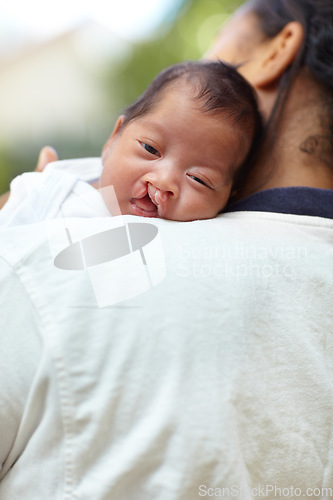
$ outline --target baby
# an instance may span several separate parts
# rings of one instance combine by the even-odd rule
[[[52,170],[65,177],[75,179],[99,190],[110,215],[125,214],[148,217],[157,217],[179,221],[188,221],[215,217],[226,205],[235,181],[247,167],[251,155],[261,135],[262,125],[255,98],[251,87],[235,69],[221,62],[187,62],[172,66],[159,74],[135,103],[128,107],[118,119],[112,132],[103,149],[100,170],[93,168],[89,171],[91,161],[96,167],[96,159],[75,160],[50,164],[43,173],[22,174],[25,181],[24,189],[13,182],[11,188],[11,196],[14,200],[7,203],[18,210],[20,206],[14,187],[26,204],[28,183],[40,183],[43,175],[49,175]],[[47,207],[43,207],[39,198],[33,211],[40,210],[45,218],[59,216],[48,200],[53,199],[53,205],[60,202],[55,194],[59,175],[49,182],[48,188],[53,194],[42,196]],[[83,215],[66,209],[66,216]],[[61,204],[65,206],[66,198],[63,193]],[[67,205],[75,207],[73,198]],[[27,213],[26,208],[21,207],[21,212]],[[33,188],[34,197],[39,189]],[[37,214],[36,219],[40,220],[41,216]],[[47,189],[43,186],[38,191]]]

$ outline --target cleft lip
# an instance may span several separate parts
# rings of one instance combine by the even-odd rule
[[[130,203],[135,215],[146,217],[159,217],[158,206],[155,201],[155,198],[149,194],[149,189],[147,184],[144,191],[141,195],[135,198],[130,198]]]
[[[150,183],[148,181],[147,188],[147,192],[149,197],[153,203],[157,206],[159,204],[156,199],[157,188]]]
[[[154,185],[149,182],[148,183],[147,188],[147,192],[149,197],[152,202],[157,208],[158,213],[160,217],[163,217],[165,212],[165,202],[163,199],[163,194],[160,189],[155,187]]]

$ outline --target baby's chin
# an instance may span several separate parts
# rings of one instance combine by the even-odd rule
[[[100,187],[99,180],[91,184],[96,189],[98,189],[111,216],[127,215],[131,215],[149,218],[158,218],[172,221],[183,222],[192,222],[198,220],[206,220],[215,218],[221,211],[215,214],[205,214],[195,215],[190,213],[186,214],[184,212],[179,216],[176,214],[168,214],[167,211],[163,212],[160,207],[154,204],[148,194],[140,198],[133,198],[125,202],[124,201],[118,202],[113,186]]]
[[[149,218],[157,218],[171,221],[180,222],[192,222],[200,220],[207,220],[215,218],[220,212],[213,214],[203,214],[199,216],[191,214],[182,214],[181,216],[177,216],[177,214],[168,214],[166,211],[163,215],[159,210],[159,207],[153,207],[149,204],[145,205],[145,201],[141,197],[141,199],[130,199],[131,206],[130,210],[123,210],[122,214],[134,215]]]

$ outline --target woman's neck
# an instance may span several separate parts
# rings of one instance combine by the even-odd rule
[[[332,148],[328,134],[325,130],[328,126],[324,106],[322,110],[318,104],[322,98],[317,95],[320,90],[313,85],[307,85],[308,75],[299,76],[289,94],[289,99],[285,105],[283,114],[280,119],[278,129],[272,124],[271,129],[266,138],[259,155],[244,184],[243,188],[238,191],[235,200],[263,190],[280,187],[303,186],[316,188],[333,189],[333,167]]]
[[[263,150],[251,172],[246,180],[244,187],[238,193],[237,198],[239,199],[259,191],[279,187],[304,186],[316,188],[333,189],[333,171],[313,153],[302,151],[303,143],[296,144],[294,143],[288,144],[284,143],[284,146],[279,148],[277,144],[274,148]],[[315,136],[307,141],[316,143]]]

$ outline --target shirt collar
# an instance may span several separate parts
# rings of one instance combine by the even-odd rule
[[[224,212],[247,211],[256,211],[282,213],[287,214],[304,215],[328,218],[333,220],[333,190],[329,189],[324,189],[304,187],[288,187],[286,188],[277,188],[261,191],[229,205],[225,208]]]

